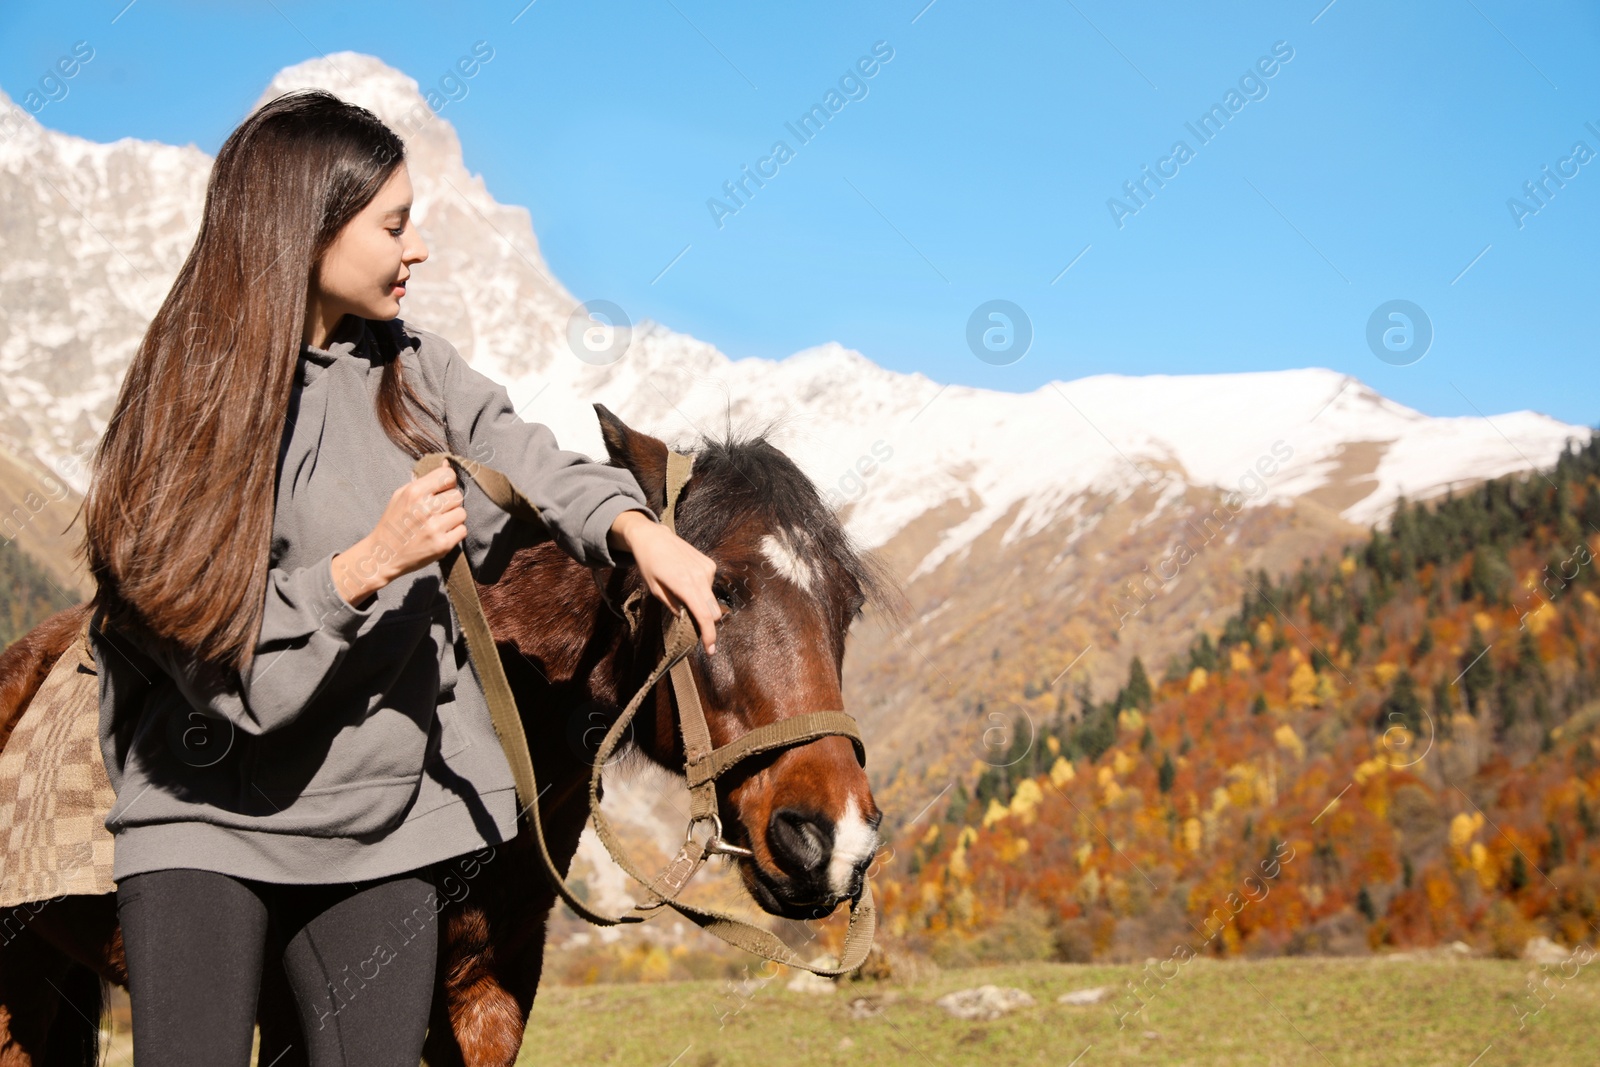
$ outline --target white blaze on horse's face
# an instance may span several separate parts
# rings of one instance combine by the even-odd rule
[[[760,545],[764,556],[771,565],[775,574],[784,578],[809,594],[813,590],[815,572],[811,564],[796,551],[797,540],[791,532],[781,538],[769,533],[762,537]]]
[[[832,850],[828,870],[828,886],[837,898],[849,895],[856,870],[877,848],[877,833],[861,815],[855,795],[848,798],[845,810],[836,823]]]

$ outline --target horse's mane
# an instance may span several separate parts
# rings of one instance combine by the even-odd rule
[[[771,527],[798,531],[809,543],[810,550],[833,563],[857,584],[866,603],[904,624],[908,608],[892,573],[882,560],[860,546],[844,528],[835,512],[824,501],[813,482],[771,441],[778,419],[760,428],[741,431],[729,430],[720,438],[701,434],[695,451],[694,476],[716,486],[716,492],[697,500],[694,493],[686,494],[680,514],[681,527],[689,537],[703,544],[717,544],[744,523],[756,519]]]

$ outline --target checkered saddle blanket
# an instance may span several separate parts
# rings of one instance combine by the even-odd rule
[[[65,895],[114,893],[112,877],[113,837],[103,824],[116,798],[105,769],[98,738],[99,696],[97,669],[82,629],[76,641],[60,656],[25,711],[0,755],[0,908],[53,899]]]

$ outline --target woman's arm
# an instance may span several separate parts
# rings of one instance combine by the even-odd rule
[[[502,471],[539,511],[550,536],[571,556],[590,568],[615,566],[612,548],[632,554],[651,593],[674,611],[687,606],[695,620],[708,653],[715,650],[715,623],[722,611],[712,592],[716,563],[661,524],[631,471],[592,460],[581,453],[559,449],[551,431],[542,424],[526,422],[517,415],[505,387],[472,368],[452,345],[433,334],[426,339],[445,348],[447,356],[444,375],[445,419],[450,450]],[[493,581],[518,546],[540,540],[542,532],[516,522],[479,492],[467,494],[468,531],[462,547],[476,574]]]
[[[467,534],[462,547],[476,574],[487,566],[490,575],[498,574],[514,549],[547,533],[570,556],[589,567],[615,567],[612,547],[626,547],[610,536],[618,515],[633,510],[648,522],[660,524],[632,473],[625,469],[598,462],[581,453],[560,449],[549,427],[519,418],[504,386],[471,367],[447,341],[436,340],[447,349],[443,380],[444,414],[449,450],[502,471],[540,513],[546,531],[518,530],[519,524],[480,493],[467,492]]]

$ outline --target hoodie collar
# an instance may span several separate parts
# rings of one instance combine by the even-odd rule
[[[303,363],[303,380],[309,382],[316,372],[312,367],[327,368],[340,359],[370,359],[372,350],[370,333],[365,319],[351,315],[346,315],[326,340],[323,348],[303,342],[300,347],[300,357]]]

